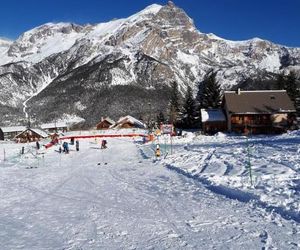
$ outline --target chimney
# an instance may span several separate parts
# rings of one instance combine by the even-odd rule
[[[102,115],[101,120],[101,122],[104,121],[104,117]]]
[[[240,95],[241,93],[241,89],[239,87],[237,90],[237,94]]]

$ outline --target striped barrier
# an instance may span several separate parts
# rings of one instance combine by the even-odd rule
[[[149,135],[141,134],[104,134],[102,135],[82,135],[66,136],[60,137],[59,140],[64,140],[73,138],[76,139],[81,139],[98,138],[108,138],[125,137],[146,137]]]
[[[75,139],[82,139],[99,138],[109,138],[126,137],[148,137],[148,135],[144,134],[104,134],[102,135],[82,135],[66,136],[60,137],[59,140]],[[51,142],[44,145],[46,149],[47,149],[53,146],[55,144]]]

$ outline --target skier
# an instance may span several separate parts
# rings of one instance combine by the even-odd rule
[[[156,147],[155,154],[157,158],[161,156],[161,154],[159,144],[157,144]]]
[[[76,140],[76,151],[79,151],[79,142],[80,141]]]
[[[105,145],[107,145],[107,141],[106,140],[102,140],[101,147],[101,149],[104,149],[108,147]]]
[[[40,145],[38,141],[36,141],[36,149],[39,150],[40,149]]]
[[[65,153],[69,153],[68,143],[66,142],[64,142],[63,145],[63,152]]]

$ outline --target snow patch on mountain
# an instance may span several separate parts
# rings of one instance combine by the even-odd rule
[[[74,105],[76,109],[80,110],[81,111],[86,110],[84,109],[88,108],[79,101],[77,101]]]
[[[128,84],[132,83],[132,79],[130,74],[127,74],[129,73],[125,71],[120,69],[121,68],[114,68],[110,70],[111,75],[112,79],[111,85],[130,85]]]
[[[199,59],[197,55],[193,55],[185,53],[179,50],[178,52],[177,50],[177,58],[182,61],[182,62],[186,64],[195,65],[199,64]]]
[[[157,4],[154,4],[150,5],[141,11],[136,13],[136,14],[130,16],[128,19],[129,22],[135,22],[139,21],[148,17],[151,17],[159,12],[162,7],[162,6]]]
[[[263,68],[269,71],[273,72],[277,72],[281,65],[280,60],[280,55],[279,57],[278,53],[272,53],[274,54],[269,54],[264,58],[263,59],[258,65],[258,67]]]
[[[57,122],[65,122],[69,125],[76,124],[82,122],[86,121],[85,120],[85,119],[77,115],[72,114],[68,114],[66,113],[62,115],[60,119],[57,120]]]

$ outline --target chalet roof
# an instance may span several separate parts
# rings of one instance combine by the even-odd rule
[[[0,129],[1,129],[3,133],[18,132],[24,131],[26,128],[26,126],[13,126],[11,127],[1,127]]]
[[[112,125],[115,124],[115,121],[108,117],[105,118],[98,123],[97,125],[104,121],[106,121]]]
[[[48,134],[44,131],[40,129],[36,128],[28,128],[22,131],[22,132],[15,136],[17,137],[22,134],[26,132],[27,131],[31,131],[39,135],[44,138],[47,138],[48,136]]]
[[[116,126],[121,125],[125,123],[129,123],[137,127],[142,128],[146,128],[146,125],[144,123],[129,115],[128,115],[124,117],[122,117],[116,122]]]
[[[41,128],[44,129],[51,129],[55,128],[68,127],[66,122],[57,122],[55,123],[46,123],[41,125]]]
[[[115,121],[108,117],[107,116],[104,120],[110,123],[111,124],[115,124]]]
[[[227,107],[229,113],[233,113],[244,114],[242,113],[255,114],[259,113],[268,114],[277,113],[294,112],[296,111],[294,106],[292,102],[287,94],[285,90],[264,90],[260,91],[240,91],[240,93],[233,91],[225,91],[224,93],[225,107]]]
[[[44,138],[48,137],[48,134],[44,131],[40,129],[36,128],[31,128],[32,131],[38,134],[42,137]]]
[[[226,119],[225,116],[222,110],[220,109],[201,109],[201,121],[204,122],[220,121],[224,121],[225,123]]]

